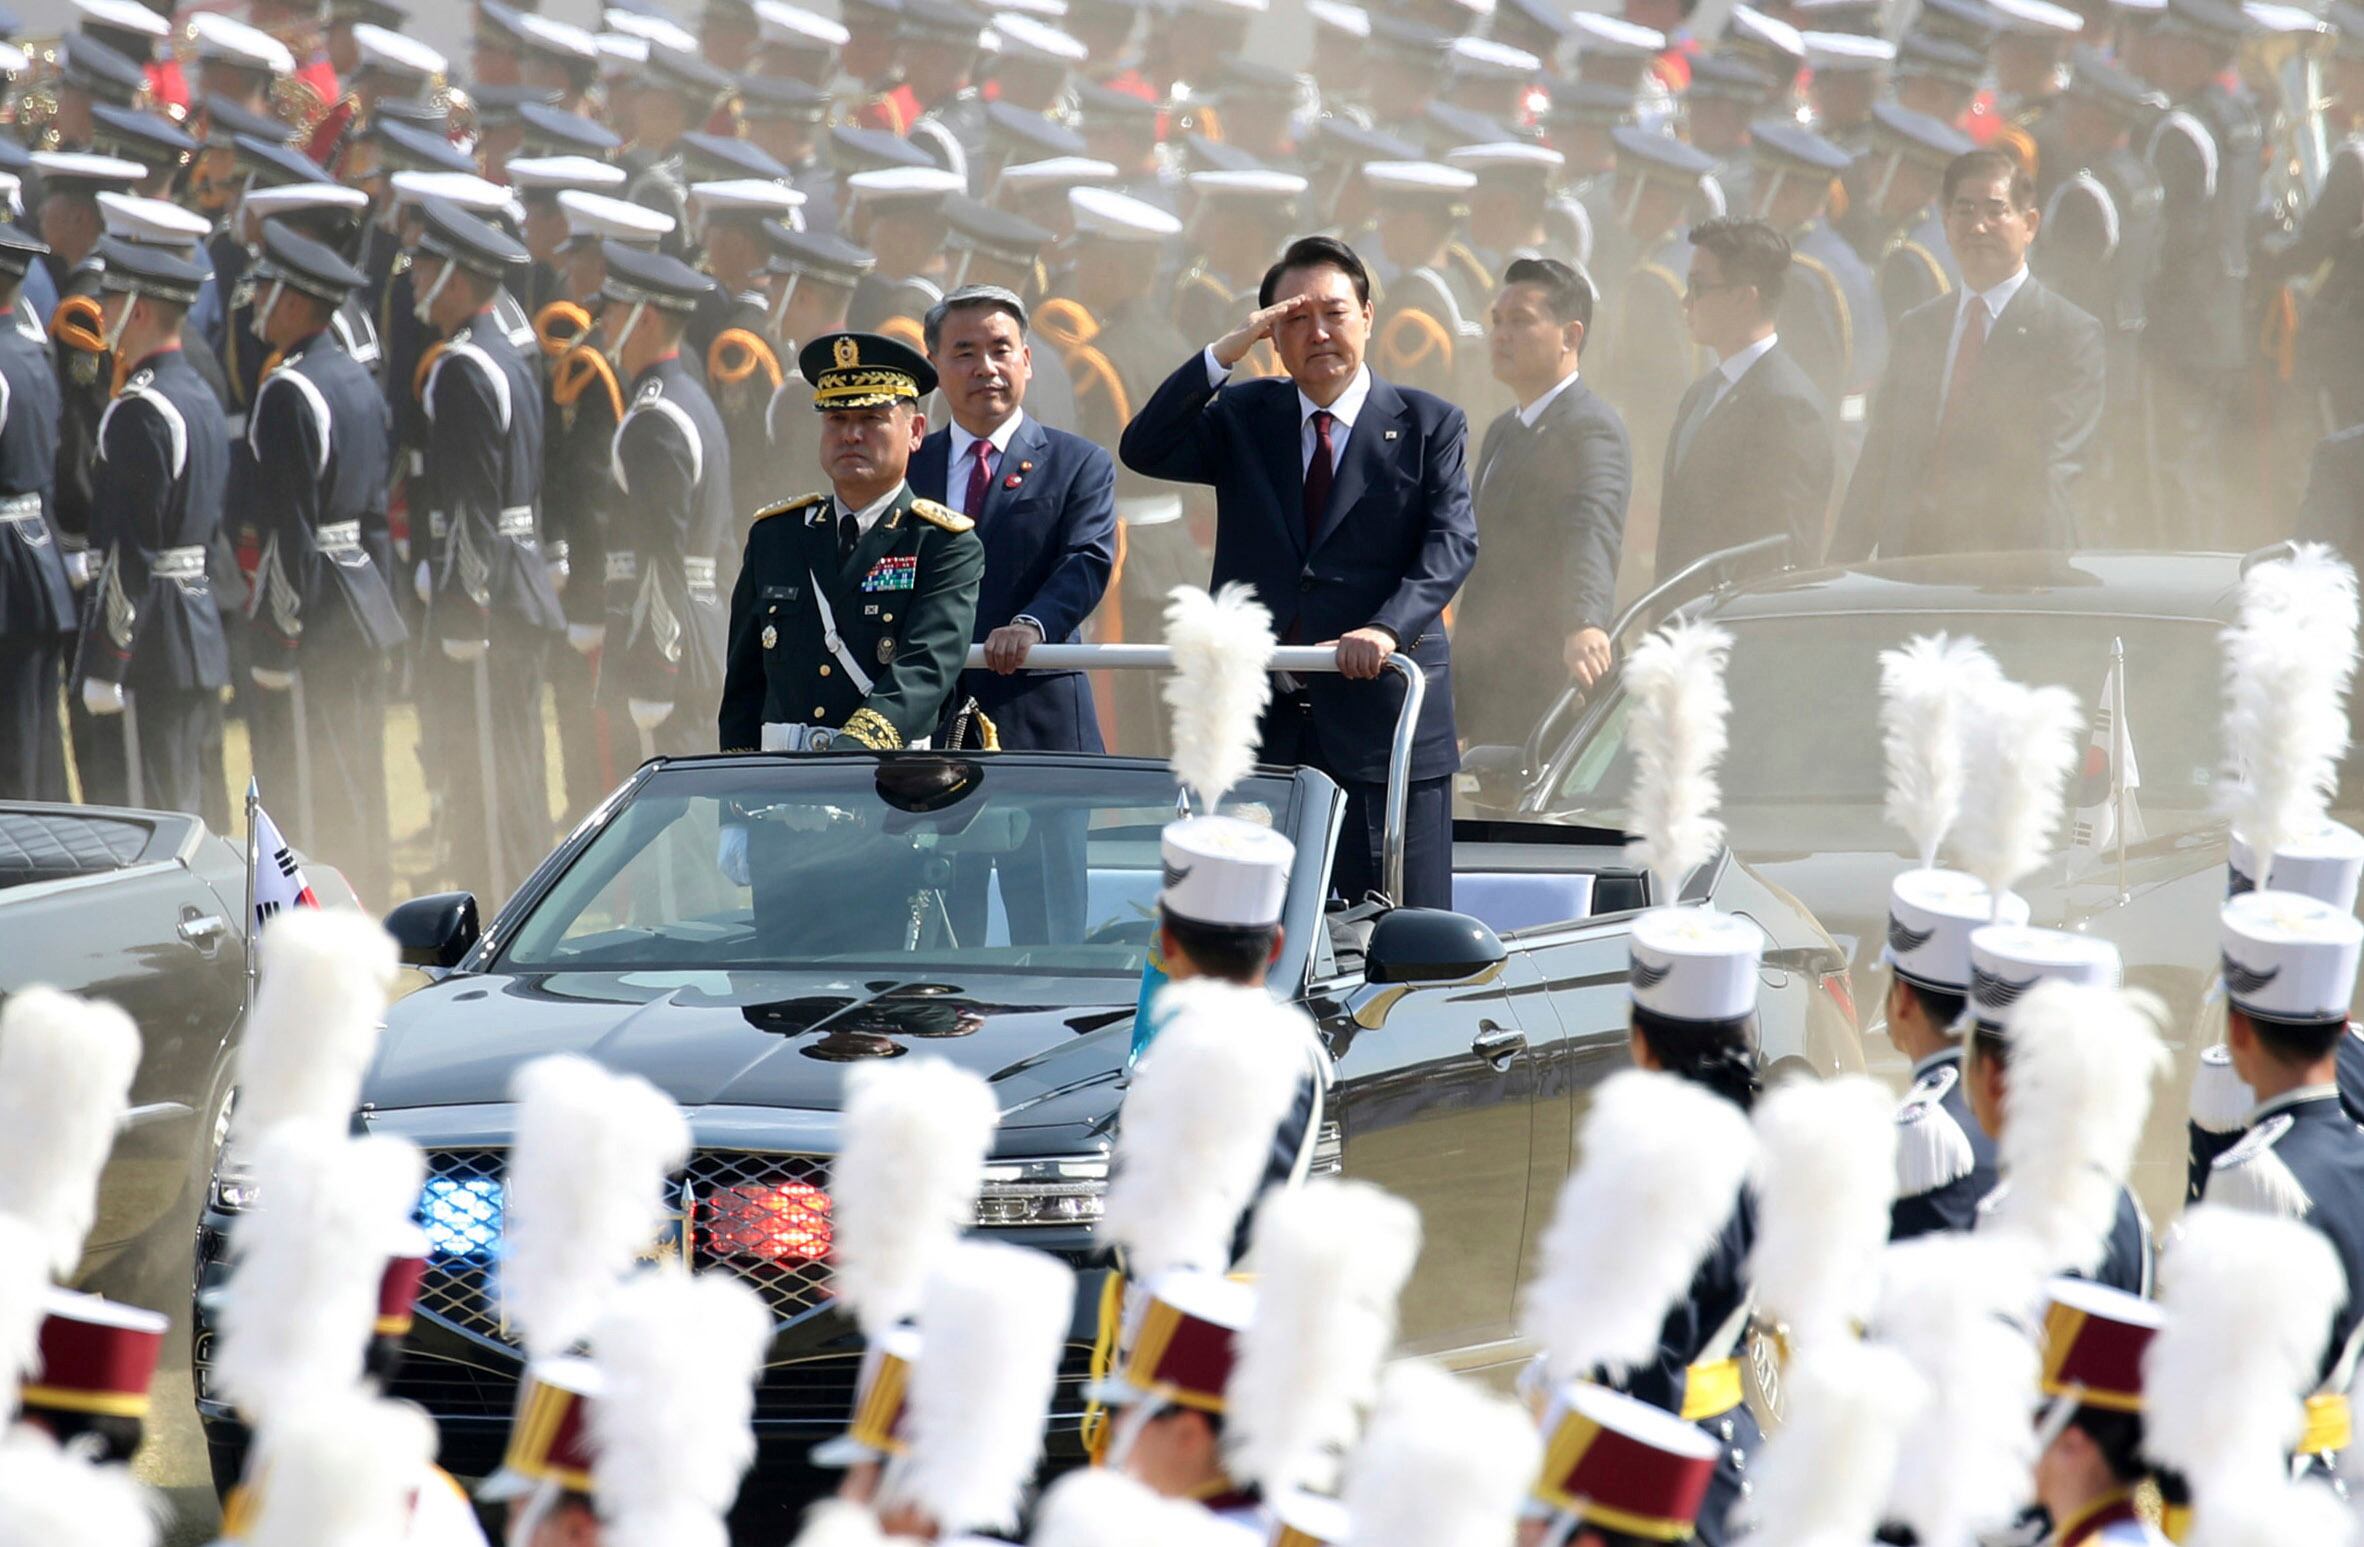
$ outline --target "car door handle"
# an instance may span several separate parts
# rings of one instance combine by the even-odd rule
[[[203,914],[183,917],[176,927],[176,932],[182,940],[209,955],[218,950],[222,939],[227,930],[226,920],[218,914]]]
[[[1478,1033],[1471,1045],[1471,1052],[1499,1070],[1507,1068],[1510,1061],[1527,1048],[1527,1038],[1521,1030],[1499,1026],[1490,1020],[1480,1020]]]

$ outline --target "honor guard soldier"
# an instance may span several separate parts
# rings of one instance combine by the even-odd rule
[[[802,81],[750,76],[741,78],[739,96],[741,118],[747,138],[786,168],[790,185],[805,198],[802,214],[806,229],[820,235],[834,234],[838,219],[836,176],[823,151],[829,101],[826,93]]]
[[[1882,37],[1839,32],[1801,32],[1807,50],[1809,103],[1814,128],[1824,139],[1857,157],[1868,147],[1872,105],[1884,95],[1887,77],[1894,60],[1895,46]],[[1848,174],[1841,174],[1851,202],[1856,189]]]
[[[795,358],[803,341],[844,330],[850,298],[874,262],[871,254],[838,236],[793,231],[776,221],[763,228],[773,251],[767,266],[774,282],[770,334],[782,359]],[[827,483],[818,450],[819,429],[809,404],[809,384],[791,375],[772,396],[760,421],[749,427],[733,416],[728,399],[722,405],[734,444],[734,468],[747,495],[735,500],[734,512],[742,521],[771,502],[779,490],[812,488]],[[735,575],[736,555],[726,555]]]
[[[1184,1269],[1165,1272],[1144,1288],[1127,1316],[1133,1327],[1126,1363],[1086,1394],[1111,1410],[1108,1464],[1165,1498],[1194,1501],[1235,1530],[1222,1533],[1224,1543],[1253,1544],[1266,1539],[1272,1524],[1259,1493],[1233,1479],[1225,1465],[1222,1441],[1232,1372],[1256,1309],[1255,1287],[1214,1273]]]
[[[315,182],[249,191],[243,202],[249,215],[256,223],[256,243],[260,247],[260,225],[275,221],[341,255],[354,250],[368,203],[360,191],[337,183]],[[345,352],[368,370],[374,385],[380,378],[384,362],[372,314],[358,292],[346,296],[328,323]],[[251,301],[238,309],[240,316],[251,321]]]
[[[983,549],[970,520],[912,495],[904,475],[926,428],[917,402],[935,386],[935,372],[919,352],[877,335],[838,332],[807,343],[798,360],[822,419],[822,462],[836,492],[806,496],[763,511],[751,533],[730,610],[728,666],[717,716],[723,749],[820,750],[834,744],[891,752],[927,740],[941,716],[966,654],[983,567]]]
[[[60,416],[59,388],[42,332],[21,299],[21,284],[47,247],[11,226],[0,225],[0,798],[60,802],[69,800],[59,708],[64,643],[79,627],[75,593],[51,516]]]
[[[1584,354],[1625,419],[1632,443],[1647,449],[1636,461],[1633,496],[1644,509],[1655,510],[1662,495],[1663,467],[1655,448],[1665,447],[1687,389],[1708,368],[1704,353],[1691,340],[1686,298],[1691,255],[1686,214],[1715,168],[1710,156],[1664,132],[1624,124],[1612,131],[1616,160],[1614,209],[1596,238],[1597,271],[1608,276],[1608,288],[1597,303],[1601,328],[1584,339]]]
[[[787,169],[751,142],[734,135],[695,130],[683,135],[679,143],[685,181],[690,187],[702,183],[736,180],[786,181]],[[693,251],[697,242],[694,224],[689,235]]]
[[[2341,2],[2329,14],[2336,31],[2329,68],[2336,90],[2325,117],[2332,153],[2315,198],[2290,238],[2270,243],[2263,265],[2266,279],[2277,281],[2307,275],[2328,264],[2303,313],[2297,343],[2327,431],[2364,423],[2364,7]]]
[[[1175,328],[1184,338],[1221,337],[1241,314],[1254,309],[1253,297],[1273,253],[1280,250],[1298,225],[1308,180],[1289,171],[1195,171],[1187,180],[1195,204],[1185,227],[1184,244],[1192,259],[1175,280],[1172,313]],[[1249,358],[1256,375],[1270,374],[1277,366],[1262,349]]]
[[[43,1431],[61,1446],[84,1448],[97,1460],[126,1465],[142,1446],[153,1381],[168,1325],[163,1315],[85,1293],[51,1288],[43,1302],[37,1338],[39,1375],[20,1387],[15,1420]]]
[[[135,191],[147,196],[163,196],[179,171],[196,152],[197,142],[166,117],[150,111],[118,108],[104,103],[93,107],[92,151],[139,162],[149,173]]]
[[[1776,92],[1773,81],[1755,65],[1722,52],[1702,54],[1690,60],[1691,79],[1684,95],[1688,142],[1715,159],[1714,176],[1730,211],[1754,209],[1751,159],[1748,152],[1748,125],[1761,115]]]
[[[633,139],[620,158],[631,175],[625,198],[675,219],[674,233],[662,246],[669,256],[687,253],[687,185],[681,139],[684,134],[701,127],[731,88],[731,78],[693,54],[652,41],[645,64],[637,71],[630,96]]]
[[[577,112],[572,112],[529,101],[518,108],[522,134],[517,154],[526,157],[581,156],[599,160],[611,159],[621,147],[621,140],[613,130]]]
[[[1612,87],[1580,82],[1558,87],[1541,121],[1564,160],[1548,216],[1554,236],[1574,262],[1598,278],[1602,269],[1618,261],[1604,247],[1616,225],[1617,148],[1613,137],[1615,129],[1635,123],[1635,106],[1632,94]]]
[[[817,12],[779,0],[759,0],[755,7],[757,34],[753,55],[742,73],[742,86],[751,81],[775,81],[822,88],[838,75],[839,52],[851,38],[846,26]]]
[[[1555,1541],[1574,1547],[1623,1547],[1627,1544],[1692,1539],[1715,1474],[1720,1448],[1702,1429],[1646,1402],[1578,1380],[1561,1386],[1543,1423],[1544,1466],[1534,1482],[1519,1541]]]
[[[333,325],[339,311],[366,276],[330,249],[278,222],[267,222],[252,278],[260,289],[253,308],[253,328],[277,362],[262,379],[243,449],[251,458],[250,481],[262,547],[251,611],[250,655],[254,682],[267,693],[287,695],[288,746],[276,749],[293,775],[300,832],[307,843],[334,854],[363,898],[387,897],[390,834],[384,755],[384,715],[389,671],[408,634],[396,608],[388,575],[364,539],[371,526],[382,528],[392,460],[392,421],[368,368],[351,356]]]
[[[1843,487],[1863,442],[1869,393],[1884,369],[1887,355],[1885,320],[1873,274],[1829,221],[1832,179],[1853,162],[1847,152],[1798,124],[1767,119],[1752,126],[1752,148],[1757,170],[1757,214],[1790,239],[1794,258],[1778,321],[1781,340],[1833,408],[1841,451],[1838,485]]]
[[[562,250],[570,233],[557,196],[568,190],[615,196],[628,178],[622,168],[588,157],[569,154],[510,158],[506,170],[522,211],[519,228],[532,265],[519,299],[532,319],[545,356],[554,361],[580,334],[584,324],[578,304],[556,313],[548,311],[552,302],[564,299],[560,271]]]
[[[361,0],[360,4],[332,3],[328,34],[331,53],[346,52],[347,58],[338,67],[346,73],[345,89],[354,96],[355,114],[351,129],[364,131],[375,119],[379,102],[424,101],[451,72],[450,62],[438,50],[402,32],[409,19],[374,0]]]
[[[707,749],[701,708],[721,695],[726,618],[715,586],[718,551],[733,538],[731,446],[698,367],[680,356],[684,327],[714,283],[681,261],[615,244],[607,249],[602,324],[609,353],[630,373],[629,404],[613,438],[614,486],[606,566],[607,640],[600,669],[605,696],[625,699],[644,756],[693,754]]]
[[[2034,1472],[2036,1498],[2053,1525],[2044,1547],[2168,1547],[2169,1538],[2142,1517],[2133,1495],[2154,1471],[2144,1454],[2144,1359],[2167,1315],[2156,1302],[2077,1279],[2054,1279],[2048,1285],[2043,1324],[2043,1373],[2040,1388],[2049,1405],[2037,1428],[2041,1449]]]
[[[716,389],[761,377],[762,400],[780,385],[784,375],[765,335],[771,300],[765,288],[769,247],[761,228],[767,220],[794,227],[806,197],[780,181],[748,177],[693,183],[689,192],[694,237],[703,255],[703,268],[714,280],[684,336],[684,343]],[[729,334],[731,343],[718,354],[717,343]]]
[[[1564,170],[1565,156],[1552,148],[1517,140],[1459,146],[1447,152],[1446,163],[1472,173],[1478,179],[1469,196],[1468,247],[1479,267],[1494,282],[1514,259],[1548,255],[1552,238],[1546,219],[1550,193]]]
[[[538,864],[551,834],[543,751],[544,657],[550,636],[565,626],[539,542],[534,501],[540,487],[543,444],[539,385],[534,368],[497,320],[494,299],[527,262],[523,248],[497,229],[439,198],[420,205],[423,228],[408,273],[417,311],[446,339],[428,366],[419,401],[425,426],[422,507],[429,517],[428,629],[440,648],[437,688],[446,725],[448,828],[464,846],[483,842],[480,877],[500,897]]]
[[[2302,1222],[2323,1235],[2338,1254],[2349,1288],[2332,1327],[2298,1455],[2328,1459],[2349,1443],[2348,1393],[2364,1337],[2364,1299],[2353,1286],[2364,1283],[2364,1134],[2342,1106],[2337,1078],[2339,1046],[2350,1039],[2347,1024],[2364,930],[2353,913],[2295,893],[2262,890],[2233,897],[2221,911],[2222,971],[2227,1010],[2227,1043],[2234,1071],[2258,1098],[2241,1141],[2214,1161],[2202,1199]]]
[[[920,320],[942,296],[941,282],[948,270],[944,255],[949,229],[945,211],[947,200],[967,187],[961,174],[934,167],[907,167],[855,173],[844,181],[850,201],[847,230],[877,256],[876,265],[858,284],[848,312],[848,325],[857,330],[881,332],[916,349],[920,340]]]
[[[1994,70],[1997,110],[2004,122],[1993,143],[2015,155],[2036,181],[2039,200],[2047,199],[2070,168],[2061,165],[2059,112],[2067,79],[2070,50],[2087,24],[2079,11],[2044,0],[1987,0],[1998,29],[1989,51]]]
[[[1163,109],[1159,103],[1140,93],[1087,82],[1075,87],[1077,102],[1075,124],[1086,140],[1088,157],[1112,167],[1112,188],[1175,213],[1175,201],[1160,160],[1159,130]]]
[[[98,422],[89,537],[97,562],[77,670],[84,709],[119,726],[123,750],[120,778],[85,785],[86,800],[194,812],[206,810],[206,745],[218,731],[220,691],[230,680],[222,620],[207,573],[207,556],[220,531],[230,442],[219,398],[184,355],[181,323],[203,286],[205,270],[186,256],[109,237],[99,244],[104,267],[100,305],[106,351],[129,367],[124,383]]]
[[[1862,189],[1867,230],[1875,234],[1871,257],[1876,263],[1883,314],[1890,327],[1912,308],[1952,292],[1960,284],[1960,272],[1945,233],[1938,197],[1946,164],[1973,147],[1968,137],[1948,124],[1885,101],[1875,104],[1868,130],[1870,148],[1857,164],[1873,167]]]
[[[1929,16],[1925,13],[1922,22],[1900,40],[1893,81],[1897,103],[1968,131],[1975,120],[1975,106],[1986,68],[1983,52],[1953,38],[1940,36],[1926,29]]]
[[[1373,162],[1362,169],[1377,209],[1382,288],[1371,346],[1374,368],[1387,378],[1459,402],[1467,395],[1472,359],[1481,352],[1483,299],[1470,291],[1470,273],[1453,261],[1454,234],[1477,178],[1470,172],[1433,162]]]
[[[102,102],[130,109],[141,100],[146,84],[138,62],[85,31],[62,38],[57,49],[57,112],[50,126],[57,131],[56,153],[87,151],[93,130],[92,107]]]

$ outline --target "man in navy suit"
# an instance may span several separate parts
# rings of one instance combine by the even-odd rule
[[[1440,398],[1376,378],[1363,361],[1372,320],[1368,273],[1353,249],[1332,237],[1295,241],[1263,279],[1256,313],[1172,373],[1128,426],[1119,447],[1124,464],[1143,475],[1213,485],[1218,494],[1212,584],[1245,581],[1269,608],[1284,643],[1335,646],[1341,672],[1279,678],[1259,750],[1264,762],[1315,767],[1338,781],[1349,798],[1332,887],[1352,904],[1384,884],[1381,856],[1388,752],[1404,689],[1385,663],[1398,651],[1409,652],[1428,682],[1410,767],[1402,905],[1447,907],[1451,897],[1450,777],[1458,766],[1449,649],[1440,616],[1476,561],[1477,536],[1465,469],[1466,421],[1462,411]],[[1270,337],[1289,377],[1230,382],[1231,372],[1258,340]]]
[[[1088,681],[1081,672],[1018,674],[1034,644],[1073,642],[1110,583],[1116,544],[1114,465],[1106,450],[1080,437],[1039,423],[1022,408],[1032,371],[1026,306],[1016,293],[995,284],[956,289],[926,313],[922,332],[952,422],[927,437],[909,467],[912,490],[974,520],[987,553],[974,637],[987,650],[988,671],[964,673],[953,698],[954,713],[971,696],[995,727],[1002,748],[1099,752],[1103,746]],[[1002,861],[1004,904],[1015,941],[1071,943],[1081,939],[1085,921],[1084,812],[1042,814],[1024,848]],[[965,856],[955,880],[955,926],[966,940],[983,932],[986,867],[983,857]]]

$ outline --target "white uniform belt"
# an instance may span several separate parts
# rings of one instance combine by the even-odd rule
[[[42,496],[37,492],[28,492],[0,498],[0,522],[38,522],[42,513]]]
[[[1839,418],[1844,423],[1860,423],[1866,421],[1868,409],[1868,394],[1858,393],[1843,396],[1840,403]]]
[[[206,551],[201,545],[163,549],[158,552],[151,568],[152,577],[175,580],[200,579],[205,577]]]
[[[534,509],[531,505],[504,508],[499,512],[497,528],[498,534],[504,538],[530,540],[535,537]]]
[[[434,510],[429,513],[428,521],[430,537],[440,542],[448,536],[449,520],[446,513],[440,510]]]
[[[808,576],[823,628],[825,647],[846,673],[858,693],[867,696],[873,691],[873,680],[853,654],[840,634],[827,594],[814,574],[808,569]]]
[[[324,524],[315,530],[315,545],[324,553],[339,554],[361,551],[360,521],[355,520]]]
[[[762,727],[760,751],[827,751],[832,749],[841,733],[835,728],[783,722],[765,722]],[[906,743],[905,750],[929,750],[933,739],[924,737]],[[860,749],[861,743],[848,743]]]
[[[685,556],[683,560],[684,577],[689,588],[693,591],[711,592],[715,588],[717,576],[717,562],[712,556]]]
[[[1119,521],[1126,525],[1147,525],[1164,524],[1180,518],[1183,513],[1183,502],[1179,493],[1160,494],[1117,498],[1116,511]]]

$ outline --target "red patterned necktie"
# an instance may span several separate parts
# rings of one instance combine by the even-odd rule
[[[1305,472],[1303,491],[1303,518],[1309,546],[1316,540],[1330,492],[1334,475],[1334,457],[1330,428],[1334,417],[1329,411],[1317,409],[1311,416],[1315,437],[1313,453]]]
[[[990,482],[989,460],[993,450],[992,442],[981,438],[971,442],[973,461],[969,476],[966,494],[965,513],[972,522],[980,518]]]

